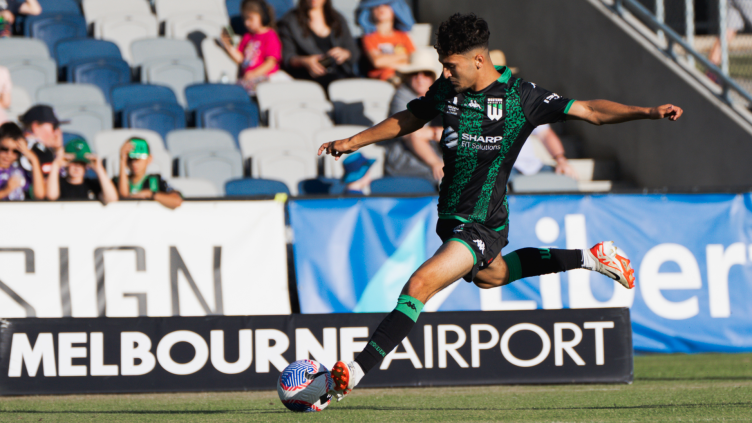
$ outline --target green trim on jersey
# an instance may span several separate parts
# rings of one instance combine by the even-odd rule
[[[469,244],[462,240],[457,238],[451,238],[446,241],[446,242],[455,241],[460,243],[467,247],[468,249],[471,253],[473,257],[474,262],[473,265],[477,265],[477,258],[475,252]]]
[[[478,200],[475,205],[472,216],[470,216],[471,220],[484,224],[488,216],[489,207],[492,195],[497,182],[499,171],[510,149],[526,122],[521,103],[519,87],[521,79],[517,79],[514,84],[508,92],[505,102],[506,112],[506,121],[501,149],[489,169],[486,180],[483,185]]]
[[[568,114],[572,105],[578,100],[572,99],[567,105],[565,109],[564,110],[564,114]]]
[[[443,220],[456,220],[463,223],[475,223],[471,220],[467,219],[460,216],[448,214],[439,214],[438,219]],[[495,231],[500,231],[506,228],[509,223],[509,219],[501,226],[497,228],[491,228]],[[509,214],[508,207],[507,205],[507,214]],[[504,201],[506,207],[506,197]]]
[[[439,213],[448,214],[454,213],[460,201],[460,198],[464,189],[469,182],[477,166],[477,160],[478,150],[472,148],[471,142],[463,143],[462,140],[465,134],[472,136],[478,137],[482,135],[482,123],[485,116],[482,108],[480,112],[471,112],[466,109],[472,109],[470,106],[471,102],[484,106],[486,102],[486,96],[482,93],[474,94],[470,93],[466,93],[462,104],[463,110],[459,119],[457,157],[455,161],[454,178],[450,181],[450,185],[448,189],[448,198],[444,209]]]
[[[497,80],[498,82],[502,84],[506,84],[508,82],[512,75],[511,71],[508,67],[504,66],[495,66],[496,70],[501,73],[501,75]]]

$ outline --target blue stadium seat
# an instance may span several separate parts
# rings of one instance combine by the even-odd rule
[[[319,177],[319,178],[304,180],[298,183],[298,191],[299,195],[338,195],[343,193],[346,186],[343,184],[341,179]]]
[[[206,106],[196,110],[196,126],[200,128],[217,129],[221,129],[227,131],[233,136],[235,142],[239,147],[239,135],[243,130],[259,126],[259,115],[258,108],[255,103],[246,104],[238,103],[229,103]]]
[[[44,13],[65,13],[82,15],[82,11],[80,6],[78,2],[71,0],[38,0],[41,6]]]
[[[272,196],[278,193],[291,194],[286,184],[280,181],[264,179],[245,178],[228,181],[225,185],[226,196]]]
[[[148,129],[156,132],[160,134],[163,140],[167,138],[167,134],[173,130],[186,128],[185,113],[181,106],[176,103],[151,103],[125,107],[123,111],[123,127],[128,128]]]
[[[194,84],[185,88],[185,95],[187,103],[187,110],[193,111],[202,107],[222,103],[245,103],[250,104],[251,100],[245,89],[238,85],[230,84]]]
[[[68,65],[66,73],[66,80],[69,82],[88,83],[98,86],[103,92],[108,103],[111,101],[111,91],[114,86],[124,84],[130,82],[131,76],[131,70],[127,63],[121,59],[105,58],[100,59],[88,59],[72,62]]]
[[[122,55],[117,45],[109,41],[86,38],[80,38],[76,39],[69,39],[60,41],[56,44],[54,53],[57,60],[58,69],[63,69],[71,63],[75,61],[80,61],[86,59],[96,59],[105,58],[122,59]]]
[[[71,140],[79,138],[86,140],[84,136],[74,133],[63,132],[63,139],[64,145],[67,145]]]
[[[436,186],[429,180],[417,177],[385,177],[372,181],[371,186],[371,194],[383,195],[398,194],[436,194]]]
[[[178,104],[177,99],[171,88],[165,86],[148,84],[141,84],[136,83],[116,86],[111,90],[111,104],[115,117],[115,125],[123,125],[122,112],[128,106],[147,105],[157,103],[167,103]]]
[[[57,42],[70,38],[83,38],[87,36],[87,29],[86,22],[83,16],[74,14],[66,14],[60,13],[56,14],[44,13],[38,16],[30,16],[25,19],[24,26],[24,35],[28,37],[32,37],[43,41],[47,44],[49,51],[54,53]]]

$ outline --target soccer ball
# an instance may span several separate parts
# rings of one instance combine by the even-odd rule
[[[331,374],[327,368],[316,361],[310,360],[299,360],[288,365],[280,375],[277,387],[279,397],[283,404],[289,409],[296,412],[312,412],[321,411],[329,405],[332,396],[327,393],[334,385]]]

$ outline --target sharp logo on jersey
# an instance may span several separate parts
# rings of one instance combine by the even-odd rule
[[[487,114],[490,120],[496,121],[500,120],[503,116],[504,111],[503,108],[503,99],[497,98],[489,98],[487,101]]]
[[[483,253],[484,255],[485,247],[485,243],[481,240],[475,240],[472,242],[475,242],[479,249],[482,255]]]
[[[478,102],[474,100],[472,100],[468,103],[468,107],[477,109],[481,109],[482,111],[482,108]]]
[[[544,101],[544,103],[548,103],[547,104],[554,100],[559,99],[562,97],[555,93],[553,93],[547,97]]]
[[[478,136],[470,134],[464,133],[463,132],[462,137],[462,141],[474,141],[486,143],[497,143],[503,141],[503,136],[489,136],[485,137],[482,135]]]
[[[457,148],[459,139],[457,132],[449,125],[444,131],[444,141],[446,148],[453,149]]]

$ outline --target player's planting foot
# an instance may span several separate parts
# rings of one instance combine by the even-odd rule
[[[334,382],[334,386],[330,393],[332,395],[340,402],[347,394],[349,394],[362,377],[363,373],[358,364],[354,362],[346,363],[342,361],[338,361],[331,370],[331,375]]]
[[[605,275],[617,281],[628,289],[634,288],[635,276],[629,260],[619,254],[618,248],[613,245],[613,241],[602,242],[597,244],[589,250],[584,250],[589,257],[585,258],[586,264],[590,265],[585,267]]]

